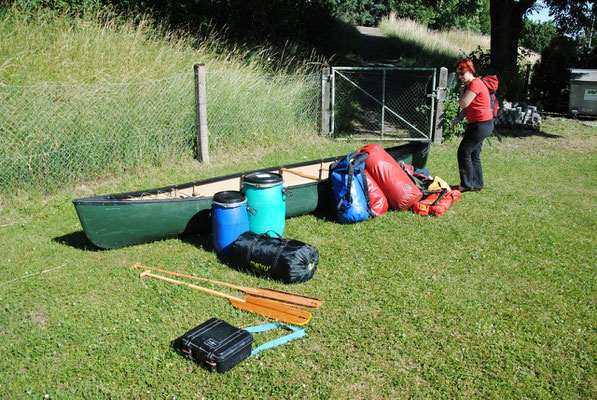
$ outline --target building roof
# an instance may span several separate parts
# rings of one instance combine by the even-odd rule
[[[584,82],[588,83],[597,82],[597,69],[580,69],[572,68],[569,69],[571,74],[570,79],[571,82]]]

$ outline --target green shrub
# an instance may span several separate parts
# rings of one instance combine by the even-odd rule
[[[550,22],[539,23],[530,20],[526,20],[522,30],[519,42],[519,45],[538,53],[542,53],[544,49],[548,46],[551,41],[557,34],[557,28]]]
[[[464,120],[459,121],[453,128],[452,126],[452,122],[461,111],[458,104],[458,93],[452,91],[447,97],[444,106],[444,116],[442,122],[443,133],[442,134],[442,140],[447,141],[451,140],[455,137],[462,136],[465,130],[466,124]]]

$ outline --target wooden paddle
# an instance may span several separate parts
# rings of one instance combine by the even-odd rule
[[[274,301],[250,296],[241,296],[237,297],[229,295],[206,288],[166,277],[160,275],[152,274],[150,270],[146,270],[140,274],[140,279],[146,276],[172,283],[189,287],[202,292],[213,295],[226,298],[231,302],[234,307],[287,323],[301,325],[306,323],[310,320],[311,316],[309,312],[291,307],[287,305]]]
[[[296,171],[289,169],[285,168],[281,168],[279,169],[280,175],[282,172],[286,172],[294,174],[298,176],[299,176],[317,181],[321,180],[317,177],[299,172],[300,171]]]
[[[295,306],[312,309],[318,308],[322,305],[322,301],[316,298],[288,292],[272,289],[249,287],[242,286],[224,282],[212,280],[205,278],[169,271],[157,268],[143,266],[139,263],[135,263],[132,267],[141,269],[154,271],[174,276],[207,282],[239,290],[254,296],[274,300],[291,306]]]

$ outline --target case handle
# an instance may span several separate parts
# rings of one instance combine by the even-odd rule
[[[246,331],[253,333],[263,332],[279,328],[284,328],[292,331],[293,332],[284,336],[265,343],[252,350],[251,356],[254,356],[263,350],[271,348],[276,347],[283,344],[302,337],[306,335],[304,328],[300,328],[287,325],[279,323],[269,323],[271,324],[266,324],[243,328]]]

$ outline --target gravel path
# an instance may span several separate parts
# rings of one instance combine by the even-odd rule
[[[361,52],[364,65],[369,66],[398,66],[398,57],[391,45],[389,39],[382,34],[378,28],[359,26],[357,28],[361,34]]]

